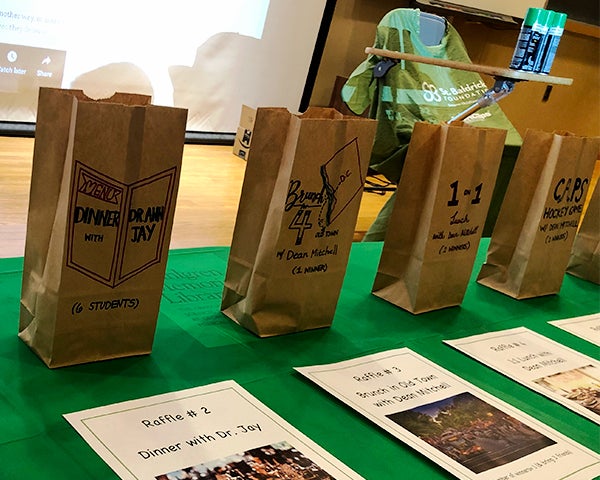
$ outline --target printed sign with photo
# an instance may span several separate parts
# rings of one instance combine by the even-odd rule
[[[595,422],[600,424],[600,362],[523,327],[500,331],[453,340],[445,341],[450,345],[507,376],[540,393]]]
[[[66,419],[111,468],[124,480],[170,480],[254,478],[302,478],[320,480],[354,480],[362,478],[313,442],[264,405],[233,381],[225,381],[209,385],[110,405],[64,415]]]
[[[600,313],[599,313],[579,317],[550,321],[549,323],[557,327],[567,331],[574,335],[578,336],[600,347]]]
[[[527,480],[538,479],[588,479],[600,473],[600,456],[480,389],[407,348],[401,348],[333,364],[295,368],[302,374],[385,430],[415,449],[460,479],[474,479],[493,480],[518,478]]]

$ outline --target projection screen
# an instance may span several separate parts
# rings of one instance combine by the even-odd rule
[[[35,122],[38,88],[42,86],[81,89],[92,98],[106,98],[116,91],[152,94],[154,104],[188,108],[188,131],[209,132],[236,132],[242,103],[252,106],[283,106],[295,112],[299,110],[327,0],[171,0],[163,2],[105,0],[101,2],[56,0],[3,0],[0,10],[0,122]]]

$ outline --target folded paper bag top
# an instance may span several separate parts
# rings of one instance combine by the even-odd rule
[[[162,288],[179,180],[187,113],[186,109],[152,106],[148,96],[121,93],[104,100],[90,100],[82,91],[40,88],[23,275],[19,337],[29,345],[48,366],[55,367],[125,356],[149,353],[152,347]]]
[[[377,121],[352,116],[348,117],[329,108],[310,108],[302,115],[294,115],[283,108],[258,108],[228,263],[221,308],[225,315],[259,336],[271,336],[330,326],[332,322],[346,269]]]

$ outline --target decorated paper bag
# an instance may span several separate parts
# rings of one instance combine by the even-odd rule
[[[477,281],[482,284],[518,299],[558,293],[562,284],[581,215],[595,161],[599,152],[600,138],[587,138],[564,133],[551,133],[528,129],[504,198],[490,242],[486,260],[479,273]]]
[[[597,182],[574,241],[567,269],[567,273],[572,275],[595,283],[600,285],[600,182]]]
[[[270,336],[329,326],[332,322],[346,269],[377,121],[354,117],[346,117],[332,109],[309,109],[304,115],[293,115],[283,108],[258,108],[256,114],[251,149],[248,158],[226,275],[221,308],[225,315],[260,337]]]
[[[460,304],[466,291],[494,188],[506,136],[506,130],[470,127],[464,124],[431,124],[419,122],[415,125],[408,149],[406,161],[398,186],[396,198],[372,291],[375,295],[413,313],[420,313]]]
[[[117,94],[106,100],[90,100],[81,91],[41,88],[39,96],[22,287],[19,337],[32,348],[50,368],[118,357],[150,353],[152,347],[163,283],[179,178],[187,113],[184,109],[152,106],[148,96]]]

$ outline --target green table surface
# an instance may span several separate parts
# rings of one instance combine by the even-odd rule
[[[482,240],[463,305],[415,316],[372,295],[370,291],[381,252],[382,243],[354,243],[347,272],[332,327],[261,340],[224,316],[218,311],[229,248],[223,247],[175,250],[170,253],[153,354],[49,370],[17,336],[23,258],[0,259],[0,304],[4,307],[0,329],[0,479],[113,479],[118,478],[64,419],[61,414],[232,379],[343,462],[367,479],[424,479],[453,478],[450,474],[294,371],[292,367],[334,362],[406,346],[599,453],[600,449],[600,427],[589,420],[511,380],[446,345],[441,340],[523,326],[597,359],[599,348],[546,322],[600,312],[600,286],[566,274],[560,294],[518,301],[474,282],[485,255],[489,239]]]

